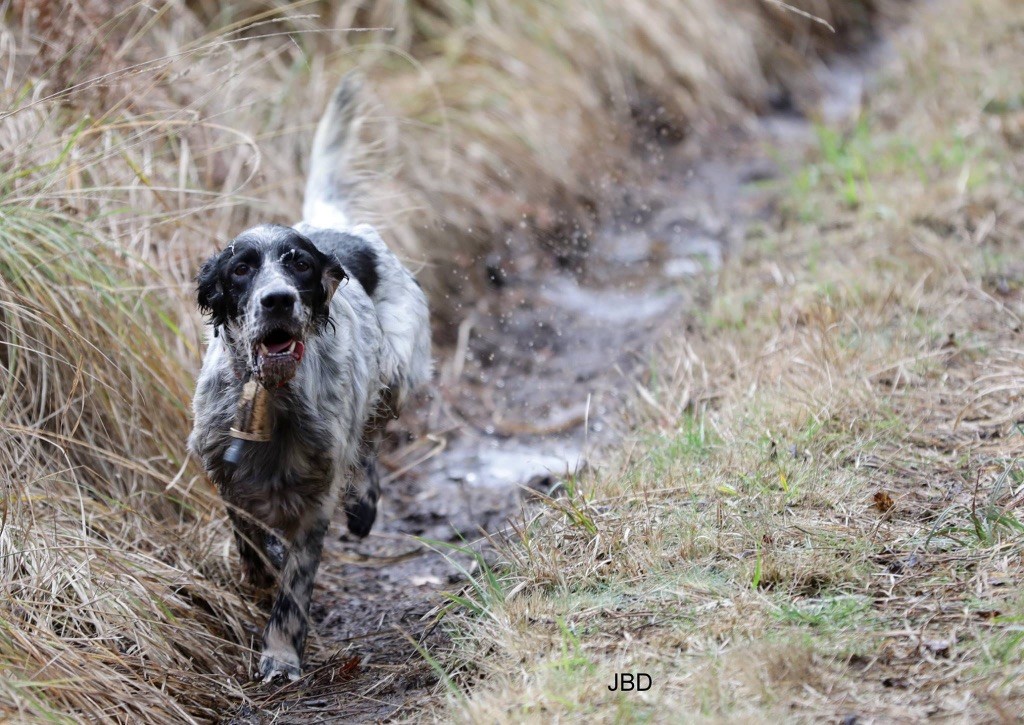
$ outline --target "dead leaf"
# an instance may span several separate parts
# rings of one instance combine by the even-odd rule
[[[351,677],[355,675],[358,669],[361,659],[359,656],[353,656],[339,666],[335,670],[335,675],[343,677]]]
[[[881,513],[885,513],[894,508],[895,504],[893,499],[888,492],[879,490],[873,495],[873,503],[875,508]]]

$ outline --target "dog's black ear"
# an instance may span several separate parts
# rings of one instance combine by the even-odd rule
[[[330,316],[330,303],[339,286],[348,276],[341,264],[334,255],[322,255],[321,260],[322,264],[321,283],[315,298],[313,313],[313,318],[317,325],[318,329],[324,329],[328,324],[332,324]]]
[[[322,274],[322,288],[324,296],[324,304],[329,305],[330,302],[339,286],[342,282],[348,279],[348,275],[338,260],[334,255],[327,255]]]
[[[227,323],[227,308],[225,295],[221,278],[222,255],[218,254],[208,259],[202,266],[196,278],[197,290],[197,303],[200,310],[209,317],[217,335],[217,328]]]

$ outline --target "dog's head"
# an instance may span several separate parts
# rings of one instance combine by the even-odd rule
[[[217,334],[223,330],[229,347],[268,387],[279,386],[294,376],[301,362],[307,340],[323,331],[329,320],[330,301],[339,284],[348,277],[336,258],[323,253],[308,239],[291,228],[277,225],[260,225],[242,233],[225,249],[207,260],[197,276],[197,300],[200,309],[209,316]]]

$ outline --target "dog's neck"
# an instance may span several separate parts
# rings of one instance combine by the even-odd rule
[[[252,367],[251,352],[238,342],[236,332],[232,330],[230,325],[223,325],[215,329],[215,336],[220,338],[229,359],[232,371],[237,379],[241,381],[247,377]]]

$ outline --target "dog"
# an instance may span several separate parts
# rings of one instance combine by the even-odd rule
[[[399,413],[412,392],[430,379],[432,363],[427,300],[420,286],[371,226],[349,224],[346,169],[357,126],[357,81],[349,77],[337,88],[315,132],[301,222],[291,227],[264,223],[245,231],[202,265],[196,279],[196,300],[211,329],[193,401],[194,423],[188,444],[225,500],[246,579],[259,590],[279,584],[263,634],[257,676],[268,682],[281,677],[299,678],[313,584],[329,522],[339,500],[343,502],[349,531],[365,537],[374,523],[380,491],[376,459],[384,428]],[[246,443],[236,463],[225,461],[243,383],[251,375],[263,376],[270,441]]]

